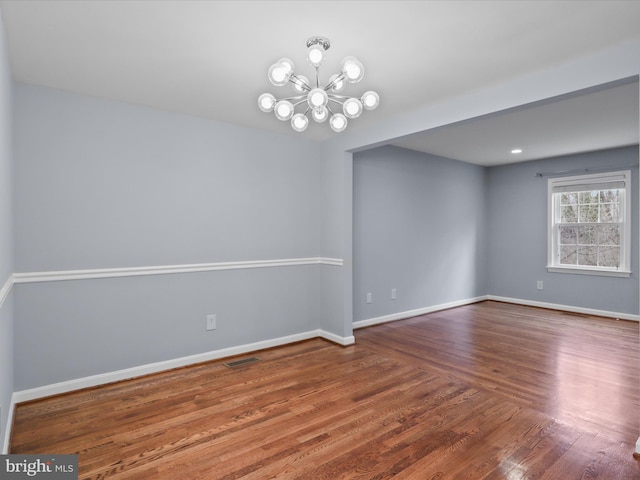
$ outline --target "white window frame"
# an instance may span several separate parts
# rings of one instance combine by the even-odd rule
[[[548,259],[547,272],[611,276],[629,277],[631,273],[630,267],[631,261],[631,171],[618,171],[604,173],[552,178],[548,179]],[[603,185],[623,182],[621,202],[621,210],[620,215],[622,219],[621,232],[620,264],[619,268],[593,266],[563,265],[559,264],[559,237],[557,221],[560,217],[560,206],[553,194],[559,189],[575,187],[582,188],[586,185],[592,185],[594,190],[602,189]]]

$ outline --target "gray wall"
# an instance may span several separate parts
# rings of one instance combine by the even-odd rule
[[[318,328],[314,320],[317,289],[317,266],[300,266],[282,268],[211,272],[26,284],[17,285],[15,295],[17,321],[15,330],[16,360],[15,369],[16,391],[191,355],[311,331]],[[205,316],[210,313],[217,314],[217,330],[205,332]]]
[[[488,292],[493,295],[623,313],[638,314],[639,305],[638,206],[638,146],[489,168],[488,173],[488,224],[489,240],[488,245],[489,277]],[[631,169],[633,182],[631,205],[632,211],[632,245],[631,268],[633,272],[630,278],[610,277],[547,272],[547,178],[536,178],[537,172],[554,172],[570,170],[612,168],[629,165],[636,165]],[[544,290],[535,289],[538,280],[543,280]]]
[[[320,255],[320,183],[322,179],[317,145],[305,139],[279,135],[18,83],[15,90],[15,230],[16,272],[148,266],[312,257]],[[15,390],[20,390],[114,370],[318,329],[323,320],[321,280],[332,267],[318,265],[128,278],[21,284],[15,286]],[[218,314],[218,330],[204,332],[205,315]]]
[[[485,168],[394,147],[381,147],[355,154],[353,189],[354,292],[353,301],[354,321],[365,320],[487,295],[629,314],[639,314],[638,166],[638,146],[495,167]],[[626,167],[631,166],[633,180],[632,211],[632,274],[630,278],[554,273],[547,273],[547,180],[535,176],[540,172]],[[397,288],[397,300],[390,300],[391,288]],[[366,304],[366,292],[373,293],[373,303]],[[537,290],[536,283],[543,280],[544,290]]]
[[[13,226],[12,199],[12,135],[11,118],[12,114],[11,95],[11,78],[6,49],[3,24],[0,17],[0,289],[4,286],[13,271],[13,254],[12,250]],[[14,390],[13,376],[13,300],[11,292],[5,302],[0,305],[0,452],[4,451],[4,442],[11,396]]]
[[[352,323],[353,310],[351,301],[352,297],[352,208],[353,196],[352,192],[353,162],[351,153],[333,149],[331,143],[323,143],[321,163],[321,187],[320,195],[322,206],[320,219],[321,231],[320,232],[322,255],[326,257],[343,259],[345,265],[340,269],[324,269],[321,281],[322,291],[322,306],[326,313],[322,319],[323,328],[332,331],[341,331],[343,337],[350,337],[353,333]]]
[[[49,89],[17,84],[15,125],[16,135],[16,267],[17,272],[178,264],[304,257],[317,255],[319,251],[317,218],[319,181],[316,144],[302,138],[273,134]]]
[[[354,321],[361,320],[473,298],[487,293],[485,264],[484,225],[486,216],[485,199],[485,169],[473,165],[395,147],[382,147],[354,154],[354,220]],[[366,304],[366,295],[370,291],[373,295],[373,303]],[[391,300],[391,288],[397,289],[397,300]]]

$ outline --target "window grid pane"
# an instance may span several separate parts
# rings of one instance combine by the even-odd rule
[[[621,195],[619,189],[611,189],[575,192],[555,193],[559,208],[558,212],[560,220],[557,224],[557,243],[558,261],[560,265],[575,266],[588,266],[616,268],[620,268],[620,250],[621,234],[620,201]]]

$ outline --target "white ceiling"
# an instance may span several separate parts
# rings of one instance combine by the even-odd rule
[[[278,96],[289,96],[288,88],[270,86],[265,75],[270,64],[284,56],[294,59],[297,72],[311,77],[312,69],[305,64],[306,38],[320,34],[332,40],[328,59],[321,69],[322,78],[336,72],[341,58],[354,54],[364,63],[367,73],[361,84],[350,85],[344,93],[358,95],[371,88],[381,94],[381,107],[351,122],[348,129],[364,128],[413,108],[426,106],[559,64],[627,41],[640,40],[640,1],[187,1],[118,0],[52,1],[0,0],[0,10],[5,26],[13,75],[17,81],[67,90],[277,132],[323,140],[335,135],[326,125],[312,124],[304,134],[294,133],[288,125],[257,109],[257,95],[267,90]],[[630,84],[480,119],[399,140],[394,144],[479,164],[494,164],[638,143],[638,83]],[[517,159],[503,152],[517,146],[525,150]]]
[[[636,81],[546,101],[536,105],[528,106],[426,131],[396,140],[392,144],[401,147],[485,166],[498,165],[638,144],[640,112],[639,85]],[[511,149],[522,149],[520,154],[512,154]]]

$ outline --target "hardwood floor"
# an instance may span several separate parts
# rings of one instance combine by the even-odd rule
[[[631,457],[640,431],[639,324],[492,302],[485,302],[356,331],[356,345],[343,348],[318,339],[256,353],[261,361],[232,369],[217,361],[16,406],[11,453],[79,453],[80,478],[85,479],[311,479],[519,479],[640,479],[640,464]]]

